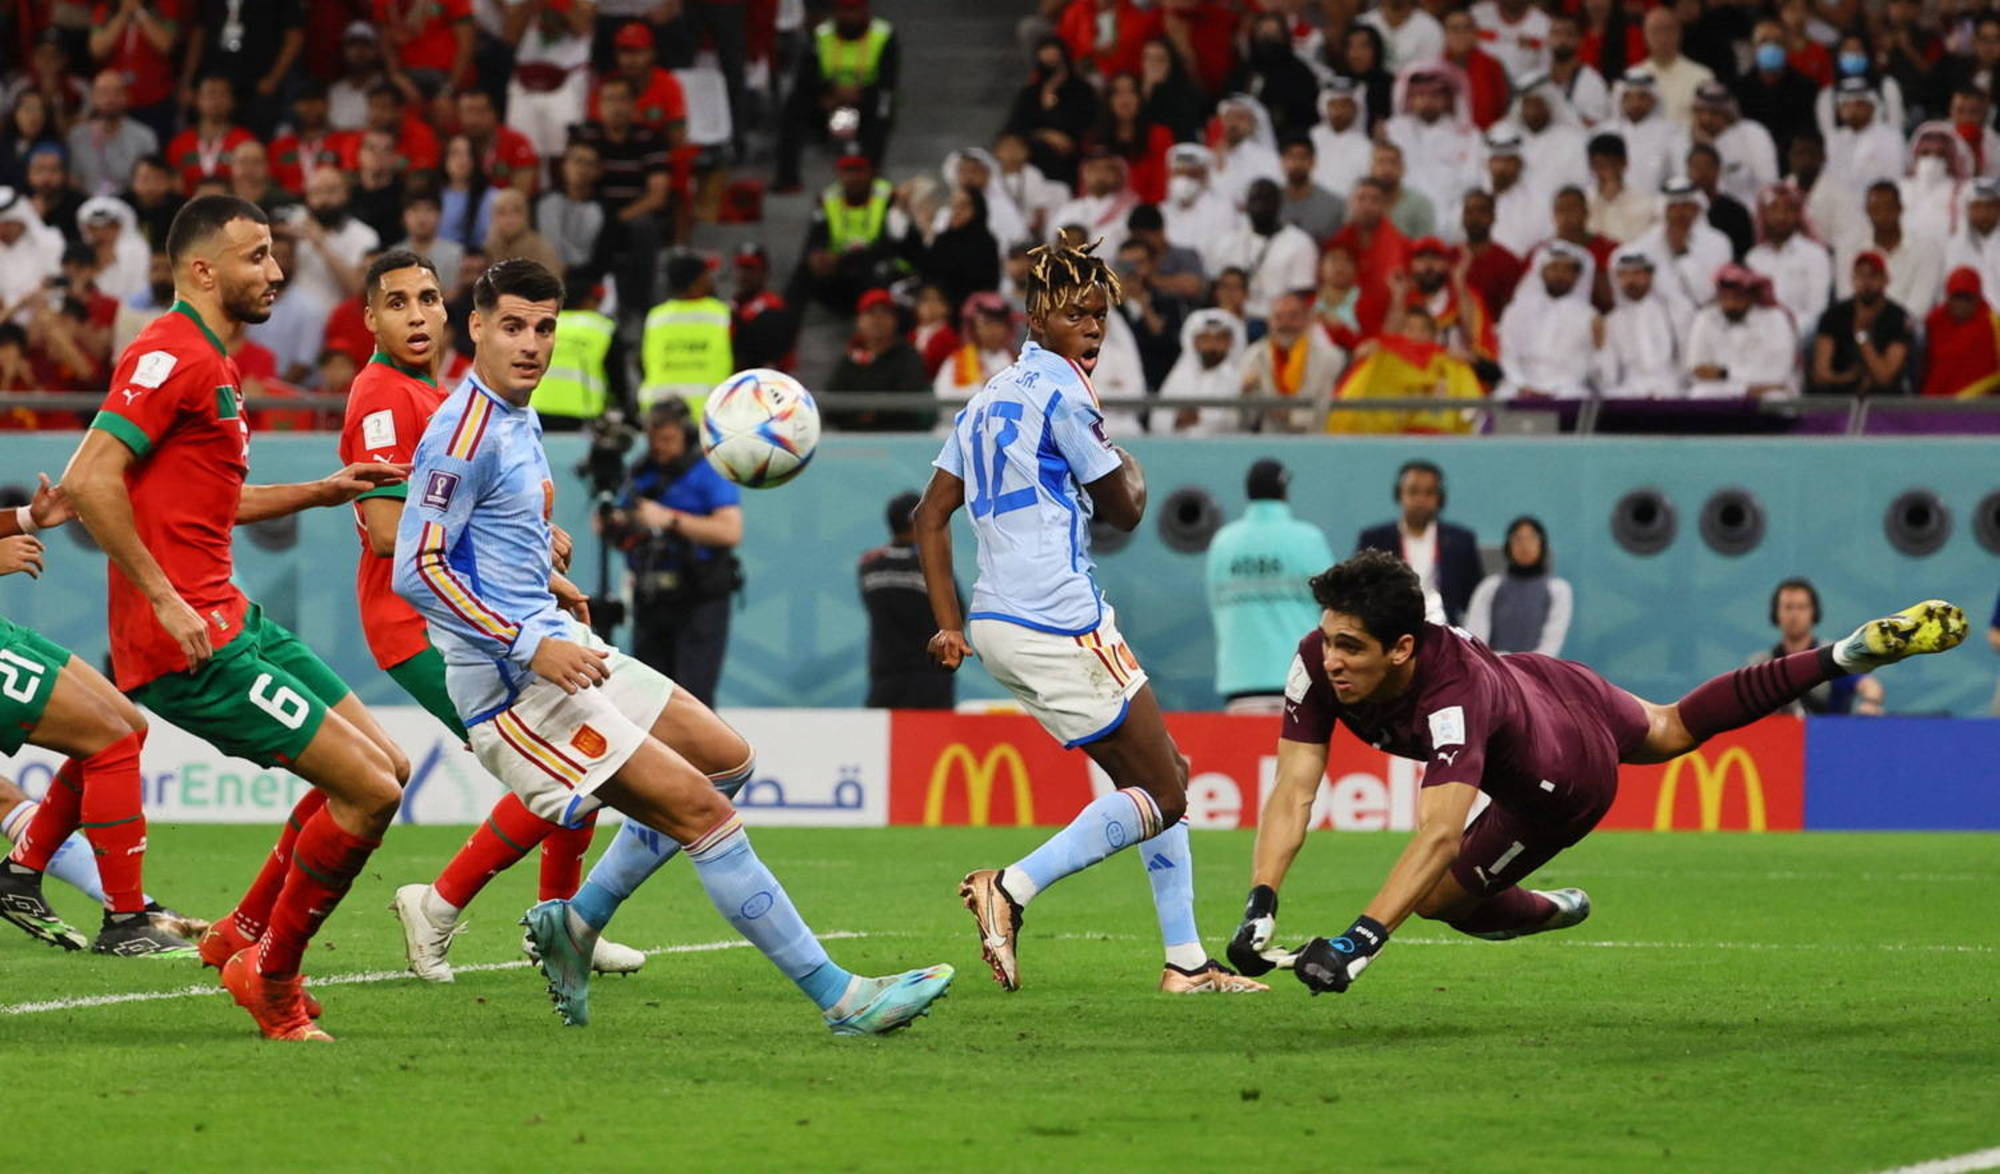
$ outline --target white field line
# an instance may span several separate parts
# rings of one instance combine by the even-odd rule
[[[1898,1167],[1881,1174],[1966,1174],[1970,1172],[2000,1169],[2000,1146],[1974,1152]]]
[[[20,1015],[131,1003],[220,995],[225,993],[220,986],[211,983],[159,991],[118,993],[0,1005],[0,1015]],[[308,985],[317,988],[326,986],[376,983],[402,980],[417,981],[407,970],[379,970],[310,976]],[[748,940],[736,939],[655,947],[641,952],[649,956],[699,953],[750,947]],[[524,969],[534,965],[525,959],[511,961],[454,966],[456,973],[468,973]],[[849,940],[881,935],[850,931],[837,931],[817,935],[821,941]]]
[[[1588,940],[1553,938],[1544,944],[1569,948],[1613,949],[1787,951],[1963,953],[1977,954],[2000,953],[2000,946],[1979,945],[1874,943],[1870,944],[1722,942],[1618,940]],[[1488,948],[1497,944],[1478,939],[1458,938],[1397,937],[1392,940],[1403,945]],[[1071,933],[1054,935],[1057,940],[1131,941],[1148,940],[1142,935],[1118,934]]]

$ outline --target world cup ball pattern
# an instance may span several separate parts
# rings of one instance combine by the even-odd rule
[[[747,488],[769,488],[784,484],[802,472],[812,459],[820,435],[820,417],[811,393],[789,374],[769,369],[751,369],[734,374],[717,386],[708,398],[702,428],[702,445],[708,461],[727,478]]]

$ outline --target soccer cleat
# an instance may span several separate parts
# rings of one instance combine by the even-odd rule
[[[596,933],[587,934],[589,941],[578,941],[572,932],[567,900],[548,900],[531,907],[521,920],[532,942],[531,953],[547,982],[547,989],[557,1014],[567,1026],[586,1026],[589,1020],[588,1005],[589,983]]]
[[[856,977],[851,995],[867,995],[866,1001],[858,1010],[837,1017],[831,1009],[824,1013],[829,1028],[837,1035],[881,1035],[909,1026],[917,1018],[929,1015],[932,1005],[948,993],[956,971],[950,964],[940,964],[885,977]]]
[[[630,974],[636,972],[644,966],[647,956],[637,949],[605,939],[599,936],[593,949],[591,969],[596,974]],[[524,933],[522,943],[523,951],[531,961],[540,962],[540,956],[532,934]]]
[[[183,958],[199,957],[194,943],[170,930],[155,917],[142,911],[128,914],[106,913],[100,932],[90,947],[93,953],[128,957]]]
[[[43,897],[40,873],[0,861],[0,918],[10,922],[37,939],[70,951],[82,950],[89,943],[83,934],[59,916]]]
[[[163,905],[156,901],[149,901],[145,908],[146,912],[151,915],[154,923],[167,931],[192,943],[199,940],[212,925],[209,921],[184,914]]]
[[[266,1039],[300,1042],[331,1042],[334,1037],[320,1029],[307,1012],[302,977],[275,979],[262,975],[256,968],[258,949],[250,948],[233,955],[222,967],[221,983],[236,1003],[251,1014]]]
[[[232,913],[215,922],[200,937],[197,943],[197,950],[203,966],[221,970],[231,958],[258,943],[244,934]],[[321,1005],[309,991],[301,991],[307,1015],[316,1020],[321,1017],[323,1010]]]
[[[958,894],[975,919],[981,941],[982,958],[990,967],[995,980],[1006,991],[1016,991],[1020,986],[1016,949],[1018,932],[1023,920],[1021,907],[1000,886],[1001,870],[986,869],[971,872],[963,879]]]
[[[1164,966],[1159,988],[1162,992],[1179,995],[1213,993],[1231,994],[1268,992],[1270,988],[1265,984],[1242,975],[1210,958],[1202,967],[1192,970],[1185,970],[1170,963]]]
[[[1968,624],[1963,610],[1947,601],[1930,600],[1863,624],[1836,646],[1835,662],[1853,672],[1864,672],[1917,655],[1943,652],[1958,646],[1967,636]]]
[[[1575,887],[1554,890],[1533,890],[1536,894],[1549,900],[1557,906],[1556,912],[1540,926],[1521,930],[1499,930],[1474,933],[1469,935],[1491,941],[1503,941],[1525,936],[1569,928],[1581,923],[1590,916],[1591,902],[1587,892]]]
[[[446,958],[453,939],[464,928],[456,923],[446,924],[433,918],[426,912],[424,899],[433,886],[416,883],[398,887],[389,908],[395,913],[402,925],[409,971],[427,982],[446,983],[454,981],[454,972]]]

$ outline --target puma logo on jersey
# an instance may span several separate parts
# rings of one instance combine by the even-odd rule
[[[136,389],[131,389],[127,388],[121,392],[128,406],[137,399],[142,392]]]
[[[1456,756],[1461,751],[1457,750],[1449,751],[1438,751],[1436,757],[1448,765],[1454,764]]]

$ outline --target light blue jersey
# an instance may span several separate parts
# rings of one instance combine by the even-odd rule
[[[1326,570],[1334,561],[1323,530],[1294,516],[1285,501],[1252,500],[1241,518],[1220,528],[1206,553],[1205,586],[1216,635],[1216,690],[1224,697],[1283,693],[1299,638],[1320,623],[1320,610],[1307,583],[1310,577]]]
[[[933,465],[966,483],[966,508],[977,541],[979,573],[968,618],[1001,620],[1060,635],[1081,635],[1098,627],[1102,612],[1101,595],[1093,578],[1088,539],[1093,505],[1083,486],[1118,470],[1121,460],[1103,431],[1103,416],[1081,370],[1068,360],[1029,341],[1017,362],[991,379],[956,418],[953,431]]]
[[[485,720],[510,705],[532,676],[529,666],[543,638],[571,638],[572,622],[550,593],[553,482],[543,447],[539,418],[531,408],[514,407],[470,375],[432,417],[417,448],[395,549],[394,590],[426,617],[432,641],[447,662],[447,692],[467,727]]]

